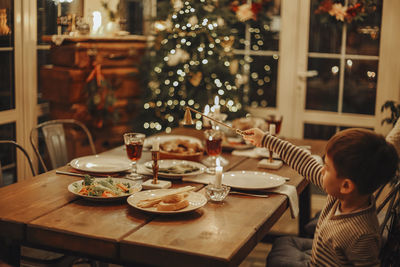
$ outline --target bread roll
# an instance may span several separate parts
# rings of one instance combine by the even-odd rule
[[[162,199],[161,200],[166,203],[176,203],[181,201],[189,194],[187,193],[180,193],[182,194],[177,194],[169,195],[162,197]]]
[[[167,203],[163,201],[162,200],[159,204],[158,202],[157,209],[159,211],[174,211],[182,209],[188,206],[189,205],[189,201],[186,199],[182,199],[181,201],[172,203]]]

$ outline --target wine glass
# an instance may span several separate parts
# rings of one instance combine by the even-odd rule
[[[139,133],[125,133],[123,136],[128,158],[131,160],[131,171],[129,175],[126,177],[133,179],[141,179],[144,177],[143,176],[137,173],[137,169],[136,162],[141,158],[142,152],[145,136],[145,134]]]
[[[275,134],[278,135],[280,131],[283,118],[283,116],[279,114],[269,114],[271,115],[267,115],[267,117],[265,119],[268,125],[268,129],[270,129],[270,125],[273,124],[275,124],[276,128],[275,130],[276,130]]]
[[[214,129],[210,129],[205,131],[204,130],[205,141],[206,145],[205,145],[207,153],[210,156],[208,157],[202,161],[207,167],[208,165],[207,172],[210,173],[214,174],[215,172],[215,167],[219,165],[220,166],[224,166],[228,164],[230,162],[221,156],[222,150],[222,143],[224,135],[221,131]]]

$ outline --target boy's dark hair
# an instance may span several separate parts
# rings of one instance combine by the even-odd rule
[[[393,145],[387,142],[383,136],[366,129],[352,128],[336,133],[328,142],[326,149],[326,153],[332,160],[338,177],[343,178],[345,177],[351,179],[355,184],[359,193],[364,195],[371,194],[380,186],[385,184],[393,178],[398,167],[398,163],[399,159],[396,151]]]

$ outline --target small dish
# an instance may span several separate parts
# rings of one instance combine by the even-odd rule
[[[121,193],[120,195],[114,196],[105,197],[101,196],[94,196],[84,195],[80,193],[80,192],[83,187],[84,180],[82,180],[72,183],[68,186],[68,190],[72,193],[76,195],[84,198],[89,200],[100,201],[111,201],[126,198],[134,193],[135,193],[142,190],[142,188],[141,184],[125,178],[114,178],[108,177],[110,178],[94,178],[93,180],[94,182],[103,181],[107,181],[107,180],[111,181],[114,185],[118,184],[122,184],[129,188],[129,191],[125,193]]]

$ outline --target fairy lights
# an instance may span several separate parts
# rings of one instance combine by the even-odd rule
[[[231,62],[232,58],[231,49],[232,43],[230,41],[233,37],[222,34],[224,32],[231,34],[227,19],[232,15],[230,9],[223,9],[219,5],[227,5],[228,0],[215,1],[181,0],[170,0],[171,6],[169,10],[163,9],[164,15],[157,14],[161,17],[170,18],[165,21],[157,22],[164,27],[155,27],[156,33],[154,46],[149,54],[149,61],[152,71],[147,71],[148,93],[146,92],[144,108],[146,111],[143,117],[147,115],[149,119],[142,124],[145,129],[156,131],[168,131],[172,126],[176,126],[182,117],[182,107],[187,105],[201,110],[208,104],[213,104],[213,99],[217,94],[220,98],[218,105],[222,112],[227,111],[234,114],[241,109],[239,91],[235,79],[235,74],[230,73]],[[195,126],[198,130],[203,124],[200,117]]]

